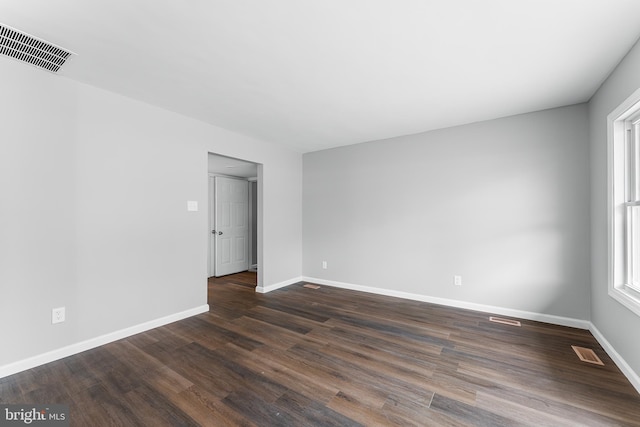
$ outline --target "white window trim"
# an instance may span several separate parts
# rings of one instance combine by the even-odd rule
[[[637,116],[640,111],[640,88],[628,98],[607,116],[607,158],[608,180],[607,198],[608,232],[608,294],[640,317],[640,290],[627,284],[628,271],[626,240],[625,203],[625,121],[633,116]]]

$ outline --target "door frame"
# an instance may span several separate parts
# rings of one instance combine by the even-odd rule
[[[256,272],[258,268],[258,264],[257,253],[255,260],[253,257],[253,251],[254,247],[253,238],[254,232],[256,236],[256,249],[257,247],[257,222],[258,217],[257,204],[258,181],[257,177],[248,179],[249,183],[249,233],[250,237],[249,242],[249,267],[250,271],[255,270]],[[254,207],[253,196],[254,190],[256,194],[256,203],[255,216],[254,213]],[[256,223],[256,231],[253,226],[254,218]],[[253,183],[256,183],[255,190],[253,184]]]
[[[252,180],[257,183],[256,187],[257,195],[256,199],[257,203],[256,215],[257,215],[256,221],[257,253],[257,289],[262,288],[264,281],[264,273],[265,267],[263,245],[263,219],[264,215],[263,210],[263,183],[264,165],[250,160],[235,158],[244,162],[256,164],[257,168],[257,177]],[[211,239],[210,235],[213,228],[211,223],[212,217],[210,213],[215,200],[212,193],[207,189],[208,204],[207,205],[209,209],[207,223],[207,243],[207,257],[208,273],[207,277],[213,277],[212,271],[215,266],[210,266],[211,259],[215,254],[215,248],[211,248]],[[207,187],[209,184],[209,177],[218,176],[225,176],[233,178],[239,178],[236,176],[219,173],[212,173],[207,171]],[[218,153],[208,151],[207,156],[211,155],[223,157],[233,157]]]

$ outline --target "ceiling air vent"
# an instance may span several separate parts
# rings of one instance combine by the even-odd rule
[[[60,71],[62,66],[69,60],[74,53],[38,38],[32,36],[0,23],[0,54],[4,55],[54,73]]]

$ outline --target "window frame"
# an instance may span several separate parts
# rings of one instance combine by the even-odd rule
[[[640,89],[638,89],[612,112],[607,117],[608,193],[608,263],[609,275],[608,294],[640,317]],[[635,233],[636,239],[631,239]]]

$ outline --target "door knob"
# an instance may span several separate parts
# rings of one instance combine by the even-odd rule
[[[216,232],[215,230],[214,230],[212,230],[212,234],[214,234],[215,236]]]
[[[222,235],[223,233],[224,232],[220,231],[219,230],[218,235]]]

